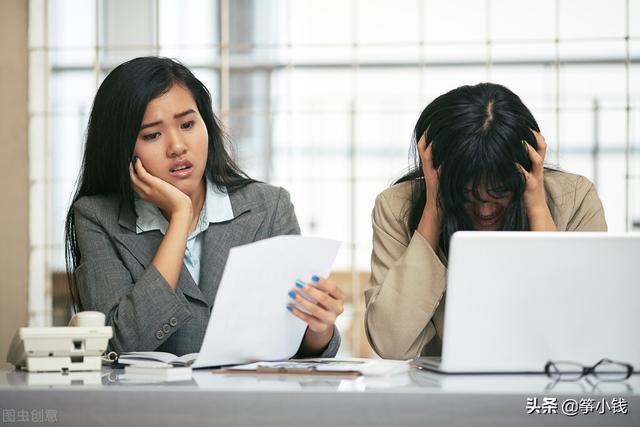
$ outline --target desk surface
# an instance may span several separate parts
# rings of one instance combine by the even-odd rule
[[[333,377],[263,375],[233,375],[213,374],[211,370],[194,370],[191,381],[157,382],[134,380],[124,375],[123,371],[106,368],[99,372],[61,374],[15,372],[9,365],[0,365],[0,406],[3,412],[3,424],[15,423],[25,425],[29,421],[40,424],[55,421],[61,425],[76,426],[125,425],[148,426],[234,425],[287,426],[345,425],[388,426],[412,425],[447,426],[469,425],[504,426],[577,425],[640,426],[640,374],[622,383],[596,383],[585,380],[569,383],[554,383],[543,375],[470,375],[446,376],[414,369],[404,374],[386,377],[337,378]]]

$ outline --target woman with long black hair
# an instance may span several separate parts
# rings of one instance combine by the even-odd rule
[[[584,177],[543,167],[547,145],[533,116],[517,95],[502,85],[484,83],[473,86],[462,86],[438,97],[424,109],[415,127],[413,148],[416,161],[411,171],[377,197],[372,215],[373,231],[372,271],[369,288],[365,293],[366,303],[365,326],[369,342],[381,357],[402,359],[423,355],[439,355],[441,351],[447,259],[450,237],[458,230],[565,231],[607,231],[604,212],[594,185]]]
[[[299,234],[299,226],[287,190],[252,180],[240,170],[226,151],[224,134],[213,112],[210,94],[204,85],[182,64],[167,58],[146,57],[124,62],[111,72],[98,89],[90,116],[82,165],[71,207],[67,214],[65,232],[67,270],[75,310],[96,310],[104,313],[114,332],[109,348],[116,351],[165,351],[179,355],[199,352],[228,253],[231,247],[282,234]],[[313,284],[293,283],[289,295],[296,303],[285,307],[308,325],[297,356],[334,356],[341,340],[333,322],[343,309],[343,294],[334,282],[313,276]],[[300,289],[319,302],[313,303],[300,295]]]

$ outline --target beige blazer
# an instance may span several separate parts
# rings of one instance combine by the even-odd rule
[[[405,218],[409,204],[411,189],[410,181],[390,186],[377,196],[372,214],[373,230],[373,244],[370,285],[365,292],[366,309],[365,318],[365,329],[369,342],[378,355],[384,358],[405,359],[423,355],[440,355],[444,316],[444,302],[446,287],[446,267],[420,232],[411,234],[407,228]],[[607,231],[602,204],[592,183],[586,177],[558,171],[545,171],[545,187],[549,208],[558,230],[571,231]]]

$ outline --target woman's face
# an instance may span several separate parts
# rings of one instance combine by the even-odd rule
[[[201,184],[205,169],[208,152],[208,133],[193,96],[189,90],[178,84],[174,84],[167,92],[149,102],[145,111],[141,126],[134,149],[134,155],[140,159],[147,172],[171,184],[190,196],[203,188]]]
[[[478,190],[481,200],[477,200],[474,196],[472,189],[468,186],[465,190],[465,210],[472,222],[476,230],[483,231],[496,231],[502,229],[505,221],[505,213],[507,208],[513,199],[513,192],[504,193],[501,197],[497,198],[493,197],[488,190],[486,184],[480,184]]]

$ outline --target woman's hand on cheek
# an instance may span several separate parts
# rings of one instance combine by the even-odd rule
[[[129,170],[133,190],[144,200],[151,203],[159,208],[169,216],[169,220],[175,213],[183,213],[191,218],[193,208],[190,198],[177,188],[163,180],[154,176],[146,171],[139,158],[135,157],[130,165]]]
[[[333,281],[315,276],[312,283],[296,282],[296,287],[289,292],[290,298],[294,301],[287,306],[293,315],[303,320],[308,326],[301,345],[301,352],[306,355],[313,355],[320,354],[327,345],[333,335],[336,319],[344,310],[344,294]]]
[[[519,164],[516,165],[525,178],[526,184],[524,194],[524,204],[530,224],[531,231],[556,231],[556,227],[547,204],[544,183],[544,160],[546,153],[547,145],[543,136],[536,131],[532,131],[535,136],[538,148],[534,149],[530,144],[524,142],[527,151],[532,164],[532,168],[531,172],[527,171]]]

